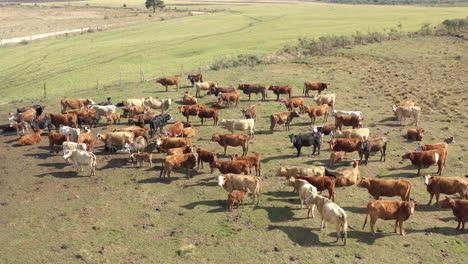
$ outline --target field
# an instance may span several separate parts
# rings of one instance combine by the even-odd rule
[[[77,175],[61,156],[48,153],[47,140],[36,146],[18,147],[16,135],[4,135],[0,138],[2,163],[0,181],[0,263],[239,263],[466,263],[468,234],[455,231],[456,222],[450,210],[425,205],[429,198],[422,180],[408,161],[401,161],[401,155],[417,146],[401,136],[415,125],[399,126],[391,113],[391,104],[408,99],[416,101],[423,109],[421,125],[426,131],[425,143],[439,142],[452,135],[457,139],[451,147],[444,176],[464,176],[466,172],[467,135],[460,132],[466,129],[466,91],[465,78],[468,64],[466,60],[468,45],[466,41],[449,37],[427,37],[392,41],[340,50],[333,55],[299,60],[281,64],[234,68],[220,71],[203,71],[205,78],[227,84],[242,82],[262,82],[294,85],[294,96],[301,96],[303,80],[324,80],[334,84],[328,92],[338,93],[337,109],[362,110],[366,127],[371,127],[371,137],[386,136],[390,141],[386,163],[377,162],[378,156],[372,156],[369,165],[360,167],[364,177],[387,179],[408,179],[413,185],[411,197],[421,204],[414,215],[405,224],[407,236],[403,237],[392,233],[394,222],[378,220],[377,227],[383,231],[372,237],[368,226],[361,230],[365,215],[365,206],[371,199],[366,191],[355,186],[337,189],[337,203],[347,211],[350,225],[356,228],[348,231],[348,247],[331,243],[335,236],[332,226],[327,227],[329,234],[322,235],[318,230],[319,219],[306,219],[306,210],[299,210],[299,200],[283,180],[274,176],[280,165],[301,165],[305,166],[328,165],[329,150],[326,143],[320,156],[310,157],[311,148],[303,149],[303,155],[297,159],[286,135],[308,131],[310,120],[306,115],[294,120],[290,132],[279,128],[272,135],[269,131],[269,114],[285,110],[270,96],[268,102],[246,101],[245,95],[239,107],[221,110],[221,118],[241,118],[240,109],[256,104],[261,114],[256,124],[256,136],[250,143],[250,153],[262,154],[262,195],[260,205],[255,207],[249,202],[245,208],[231,213],[226,212],[226,192],[216,185],[216,174],[209,174],[209,168],[197,170],[193,179],[184,179],[184,171],[180,171],[167,180],[159,179],[160,162],[164,156],[156,153],[155,168],[131,168],[127,155],[105,153],[101,144],[97,147],[98,166],[97,177],[87,177],[87,172]],[[114,87],[97,91],[69,91],[68,96],[76,98],[90,97],[97,101],[104,101],[105,97],[112,96],[114,103],[130,97],[150,96],[175,99],[178,105],[185,90],[193,91],[185,79],[181,92],[162,92],[164,88],[151,82],[132,86]],[[198,127],[194,145],[223,153],[221,147],[209,141],[213,132],[227,132],[223,128],[211,126],[211,122],[202,127],[198,119],[190,119]],[[47,106],[47,111],[58,112],[60,95],[39,101]],[[4,116],[17,107],[40,102],[36,100],[0,106],[0,115]],[[331,169],[344,169],[357,154],[352,152],[347,159]],[[174,105],[170,111],[176,121],[184,119]],[[201,103],[215,102],[215,97],[203,96]],[[436,167],[424,168],[422,174],[434,174]],[[94,133],[111,129],[101,125]],[[240,153],[240,149],[228,148],[228,153]],[[195,246],[193,251],[180,250],[190,245]],[[307,98],[307,104],[314,105],[312,98]]]
[[[174,75],[203,69],[216,59],[242,54],[267,54],[276,51],[286,44],[294,44],[297,38],[303,36],[316,37],[329,34],[350,34],[356,32],[381,31],[385,29],[394,28],[401,22],[403,32],[419,29],[424,23],[438,24],[446,18],[464,17],[468,11],[467,7],[364,6],[333,5],[329,4],[289,2],[281,1],[274,4],[251,2],[241,4],[223,5],[229,2],[222,2],[218,5],[198,6],[201,2],[195,2],[196,7],[187,2],[181,2],[178,8],[224,8],[226,11],[154,22],[72,37],[40,41],[23,45],[8,47],[0,49],[0,72],[2,97],[0,103],[42,96],[44,83],[50,96],[65,97],[84,89],[93,89],[98,85],[115,86],[121,78],[123,82],[133,82],[140,79],[140,72],[144,72],[146,78],[165,75]],[[87,2],[71,2],[81,5]]]

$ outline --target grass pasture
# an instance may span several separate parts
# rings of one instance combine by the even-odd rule
[[[14,46],[0,49],[0,89],[3,93],[0,103],[27,98],[36,98],[42,96],[42,87],[46,82],[49,96],[66,97],[80,90],[95,88],[98,78],[100,85],[116,85],[121,77],[124,82],[138,81],[140,77],[140,69],[144,70],[146,78],[164,75],[173,75],[195,71],[212,63],[215,59],[244,54],[266,54],[276,51],[284,45],[294,43],[297,37],[306,36],[316,37],[328,34],[350,34],[356,32],[379,31],[396,27],[397,23],[402,23],[402,31],[418,30],[424,23],[438,24],[445,19],[466,16],[467,8],[395,6],[353,6],[294,2],[290,3],[280,2],[282,4],[253,3],[229,6],[230,11],[214,13],[156,22],[65,38],[34,42],[28,45]],[[84,4],[78,1],[73,4]]]
[[[311,149],[306,147],[298,159],[286,135],[308,131],[310,118],[303,116],[293,121],[290,132],[279,128],[272,135],[269,131],[269,115],[284,110],[270,93],[268,102],[246,101],[245,95],[238,107],[220,110],[220,118],[237,118],[241,116],[240,109],[256,103],[260,117],[256,124],[256,137],[251,141],[249,153],[262,153],[262,198],[258,207],[247,204],[244,210],[226,213],[226,192],[216,186],[215,174],[211,175],[208,168],[197,170],[193,179],[184,179],[184,171],[176,172],[168,181],[157,178],[163,154],[155,154],[155,168],[131,168],[125,154],[104,154],[102,144],[97,147],[98,167],[96,177],[84,177],[76,174],[60,155],[49,155],[47,139],[35,146],[16,147],[17,136],[4,134],[0,139],[2,165],[0,179],[0,263],[7,263],[308,263],[465,263],[468,256],[468,234],[455,231],[456,222],[450,211],[425,205],[429,198],[422,180],[408,161],[401,161],[401,155],[417,146],[401,136],[415,125],[398,126],[391,112],[390,104],[408,99],[415,100],[423,109],[421,125],[426,131],[425,143],[434,143],[454,134],[457,142],[451,146],[444,176],[465,176],[468,135],[461,133],[466,127],[466,88],[464,84],[468,64],[464,55],[468,50],[467,41],[448,37],[426,37],[387,42],[339,50],[333,56],[315,57],[286,63],[204,72],[205,78],[227,84],[242,82],[258,82],[294,85],[294,96],[301,96],[303,80],[329,81],[333,84],[327,93],[338,93],[336,109],[363,110],[366,127],[371,127],[371,137],[386,136],[390,141],[385,164],[378,162],[376,156],[371,157],[369,165],[360,167],[364,177],[388,179],[408,179],[413,185],[411,197],[422,204],[405,224],[407,237],[392,234],[394,222],[378,220],[377,227],[384,231],[372,237],[368,226],[361,230],[365,215],[365,206],[371,199],[366,191],[355,186],[337,189],[337,203],[347,211],[350,225],[357,228],[348,232],[348,246],[330,243],[334,238],[333,226],[327,226],[329,234],[324,236],[318,232],[319,219],[305,219],[306,210],[299,210],[299,200],[275,173],[280,165],[301,165],[305,166],[328,165],[329,150],[326,144],[320,156],[310,157]],[[97,91],[68,91],[66,95],[76,98],[90,97],[97,101],[104,101],[107,96],[112,96],[114,103],[127,98],[146,96],[175,99],[178,105],[185,90],[193,91],[185,80],[181,92],[162,92],[164,88],[151,82],[133,86],[115,87]],[[198,118],[190,119],[197,127],[197,135],[192,141],[195,146],[221,152],[221,147],[209,141],[212,133],[227,131],[210,123],[202,127]],[[37,99],[0,106],[0,115],[4,117],[16,107],[38,103]],[[42,101],[50,112],[59,112],[60,95],[51,95],[48,100]],[[347,159],[331,169],[344,169],[357,154],[352,152]],[[177,120],[184,120],[174,104],[170,111]],[[214,97],[204,96],[201,103],[214,102]],[[435,166],[423,170],[423,174],[436,172]],[[241,153],[238,148],[228,148],[228,153]],[[111,130],[102,125],[92,132]],[[312,98],[307,98],[308,105],[314,105]],[[191,245],[195,250],[180,250]],[[360,253],[364,259],[355,258]]]

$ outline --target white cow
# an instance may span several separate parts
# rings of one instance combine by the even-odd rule
[[[125,105],[130,107],[131,106],[135,106],[139,107],[144,105],[144,102],[146,98],[134,98],[132,99],[128,99],[125,101]]]
[[[224,119],[220,121],[220,126],[223,126],[232,133],[237,130],[238,131],[249,131],[249,136],[253,138],[254,136],[254,126],[255,122],[254,119]]]
[[[417,106],[413,106],[409,107],[399,106],[393,105],[392,108],[393,111],[398,120],[400,125],[402,124],[402,119],[407,117],[411,117],[415,119],[416,125],[417,127],[418,125],[420,116],[421,108]]]
[[[86,150],[87,148],[86,144],[84,143],[79,143],[68,141],[64,141],[62,145],[64,154],[65,154],[65,152],[73,150]]]
[[[76,142],[78,141],[78,137],[80,134],[80,129],[78,128],[74,128],[67,126],[61,126],[59,129],[59,134],[65,135],[69,134],[71,135],[70,138],[71,141]]]
[[[334,110],[334,109],[330,111],[329,116],[332,117],[333,117],[338,114],[342,114],[349,115],[358,116],[359,118],[359,120],[363,120],[363,113],[360,111],[352,111]]]
[[[164,111],[169,109],[170,105],[171,105],[173,100],[171,99],[164,99],[160,100],[158,99],[154,99],[151,97],[146,97],[144,101],[144,105],[149,107],[152,109],[161,109],[163,114],[164,112]]]
[[[327,104],[333,109],[336,102],[336,94],[323,94],[325,95],[320,95],[314,96],[314,100],[319,106],[325,104]]]
[[[341,131],[339,130],[333,130],[330,134],[330,135],[333,139],[336,138],[357,138],[366,140],[369,138],[370,132],[369,128],[361,128],[357,129],[346,129]]]
[[[91,152],[90,152],[83,150],[69,150],[71,151],[66,151],[64,154],[64,159],[73,164],[73,165],[77,171],[78,172],[79,172],[83,171],[82,166],[83,165],[88,165],[90,168],[91,172],[91,176],[95,176],[96,164],[96,155]]]
[[[99,105],[93,105],[92,108],[96,110],[96,116],[105,116],[109,114],[115,113],[116,111],[116,106],[112,105],[101,106]]]

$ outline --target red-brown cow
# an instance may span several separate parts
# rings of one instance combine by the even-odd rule
[[[336,129],[341,130],[342,130],[342,126],[350,126],[354,129],[363,127],[362,120],[364,119],[362,119],[358,116],[350,115],[338,114],[336,115],[335,116],[335,125]]]
[[[54,145],[58,145],[60,146],[66,141],[70,141],[70,134],[63,135],[58,133],[56,133],[52,132],[48,134],[49,142],[50,153],[57,153],[54,149]]]
[[[200,110],[203,109],[207,109],[206,105],[204,104],[198,104],[194,105],[183,105],[178,107],[183,116],[187,118],[187,122],[189,122],[189,117],[192,116],[196,116],[198,115]]]
[[[442,173],[443,166],[447,151],[446,149],[435,149],[437,150],[422,151],[412,152],[408,152],[402,156],[402,159],[409,159],[413,165],[418,167],[418,175],[420,175],[420,171],[422,167],[428,167],[437,163],[438,167],[437,175],[441,175]]]
[[[401,235],[406,235],[403,226],[403,222],[407,220],[410,216],[414,214],[415,207],[417,206],[414,202],[402,201],[375,201],[367,204],[367,208],[368,212],[366,216],[364,224],[362,228],[364,228],[367,222],[369,214],[371,219],[370,218],[371,231],[372,235],[375,235],[375,225],[376,221],[380,218],[386,220],[396,220],[395,227],[395,233],[397,233],[398,226]]]
[[[326,123],[329,115],[329,105],[325,104],[322,105],[313,107],[306,106],[304,107],[304,111],[308,114],[311,120],[312,124],[315,124],[316,118],[316,117],[321,116],[323,116],[324,120]]]
[[[458,226],[457,224],[456,230],[460,230],[460,231],[464,230],[466,220],[468,219],[468,200],[460,200],[452,199],[448,197],[446,197],[446,199],[442,202],[441,207],[444,208],[451,208],[453,212],[454,216],[456,216],[458,221]]]
[[[233,102],[235,102],[237,107],[240,100],[240,92],[236,91],[235,92],[225,93],[221,93],[218,95],[218,99],[221,100],[227,104],[225,105],[229,107],[232,103]]]
[[[422,141],[424,136],[424,129],[420,128],[416,129],[411,129],[407,130],[407,134],[406,136],[408,140],[418,141]]]
[[[77,119],[77,115],[73,113],[61,114],[54,114],[50,113],[46,115],[49,115],[51,119],[51,123],[55,126],[56,130],[57,133],[61,124],[62,125],[73,127],[76,128],[78,127]]]
[[[226,161],[214,161],[210,163],[211,171],[212,175],[213,173],[215,168],[216,168],[223,174],[231,173],[238,174],[244,173],[245,175],[249,175],[250,173],[251,164],[249,161],[241,160],[232,161],[234,160],[228,160]]]
[[[239,84],[238,87],[238,89],[243,91],[243,93],[249,95],[249,102],[251,99],[251,94],[253,93],[258,94],[258,93],[262,94],[262,101],[265,101],[267,96],[267,92],[266,87],[264,84]]]
[[[24,146],[28,145],[32,145],[38,143],[42,141],[41,135],[43,132],[43,130],[38,129],[34,134],[30,135],[25,135],[21,137],[18,143],[20,145]]]
[[[279,96],[282,94],[288,94],[290,99],[293,87],[290,85],[281,86],[277,85],[272,85],[267,89],[273,91],[273,93],[277,96],[277,100],[275,101],[279,101]]]
[[[333,177],[325,176],[321,177],[311,176],[298,176],[300,177],[296,177],[296,179],[302,179],[307,181],[311,184],[316,187],[318,192],[320,192],[324,190],[328,190],[329,196],[329,200],[330,198],[333,202],[335,199],[335,185],[336,179]]]
[[[200,163],[202,167],[203,170],[203,162],[208,162],[209,164],[215,161],[217,161],[218,155],[219,154],[215,152],[211,152],[205,149],[199,148],[197,150],[198,157],[197,164],[197,168],[200,168]]]
[[[198,116],[201,120],[201,124],[204,125],[204,123],[205,119],[209,118],[213,118],[213,124],[214,126],[217,125],[219,118],[218,113],[218,109],[200,109]]]
[[[179,91],[180,85],[180,79],[177,77],[162,77],[156,79],[156,83],[159,83],[165,87],[165,91],[168,92],[168,86],[173,86],[175,85],[177,89],[177,93]]]
[[[391,197],[396,196],[400,196],[403,201],[409,201],[410,197],[411,187],[411,182],[404,180],[393,180],[373,179],[369,179],[361,176],[361,180],[357,186],[362,188],[366,188],[371,196],[378,201],[381,196]]]
[[[254,175],[258,176],[261,176],[261,158],[260,154],[254,154],[241,157],[236,154],[230,154],[231,160],[245,160],[250,162],[251,164],[251,168],[255,166],[256,174]]]
[[[330,84],[331,83],[315,82],[304,82],[304,88],[303,90],[304,96],[310,96],[309,93],[310,90],[317,90],[319,95],[320,95],[322,91],[326,89]]]
[[[289,99],[284,99],[282,100],[282,104],[284,104],[289,111],[292,111],[296,109],[294,108],[299,108],[300,112],[300,113],[304,113],[304,111],[305,103],[304,98],[293,98]]]

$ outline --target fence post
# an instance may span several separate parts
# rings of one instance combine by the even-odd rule
[[[47,98],[46,89],[46,83],[44,83],[43,86],[44,98]]]
[[[145,70],[141,69],[140,70],[141,83],[143,83],[145,80],[144,71]]]
[[[97,83],[96,90],[100,89],[99,88],[99,78],[96,78],[96,85]]]

